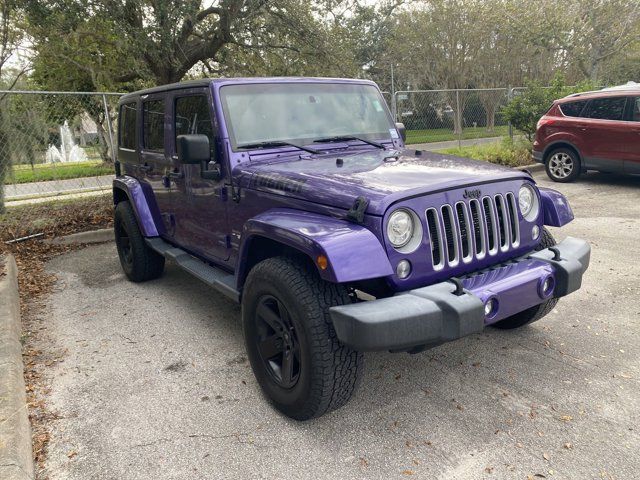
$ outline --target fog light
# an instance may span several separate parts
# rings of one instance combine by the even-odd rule
[[[546,277],[540,286],[540,295],[542,298],[546,298],[552,295],[555,286],[555,282],[553,278],[551,277]]]
[[[409,261],[407,260],[401,260],[398,264],[396,268],[396,273],[399,278],[404,279],[408,277],[410,275],[411,271],[411,265]]]
[[[486,301],[484,308],[485,316],[488,318],[494,317],[497,312],[498,308],[498,304],[497,299],[493,298],[490,298],[490,299]]]
[[[536,240],[539,238],[540,233],[540,229],[538,225],[534,225],[532,228],[532,237],[535,241]]]

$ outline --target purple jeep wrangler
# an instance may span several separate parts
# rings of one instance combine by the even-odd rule
[[[296,419],[311,419],[347,403],[362,376],[364,351],[417,352],[482,330],[487,325],[511,330],[537,320],[549,313],[561,297],[579,289],[591,255],[588,243],[571,237],[557,244],[544,225],[560,227],[574,219],[566,199],[556,191],[537,187],[528,173],[481,162],[405,148],[403,124],[394,124],[378,86],[365,80],[299,78],[202,79],[124,95],[120,102],[118,159],[113,189],[115,208],[115,235],[122,268],[131,281],[140,282],[161,276],[167,258],[241,305],[243,330],[248,357],[260,387],[278,410]]]

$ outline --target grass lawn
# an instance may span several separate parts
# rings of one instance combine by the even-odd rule
[[[88,177],[110,174],[114,172],[114,166],[98,161],[89,161],[85,162],[63,163],[49,164],[25,165],[17,165],[13,166],[12,171],[7,175],[6,184],[16,184],[65,179]]]
[[[513,141],[507,138],[501,142],[441,150],[440,153],[445,153],[463,157],[470,158],[513,167],[529,165],[533,162],[531,155],[531,143],[521,139]]]
[[[428,143],[446,141],[457,140],[458,136],[453,133],[452,129],[443,129],[407,130],[407,144],[424,143]],[[487,131],[485,127],[467,128],[463,129],[462,140],[469,139],[504,136],[508,136],[508,126],[496,126],[493,131]]]

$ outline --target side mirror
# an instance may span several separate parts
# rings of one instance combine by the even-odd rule
[[[178,135],[176,141],[178,160],[183,164],[201,164],[204,162],[209,162],[211,159],[211,155],[209,139],[206,135],[196,134],[191,134],[187,135]]]
[[[406,129],[403,123],[399,123],[399,122],[395,124],[396,128],[398,131],[404,143],[405,141],[406,143]]]

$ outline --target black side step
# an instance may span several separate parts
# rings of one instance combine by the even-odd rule
[[[238,303],[240,297],[239,293],[235,288],[235,276],[226,272],[205,262],[174,246],[157,237],[145,239],[147,244],[154,250],[168,259],[172,260],[183,269],[194,276]]]

